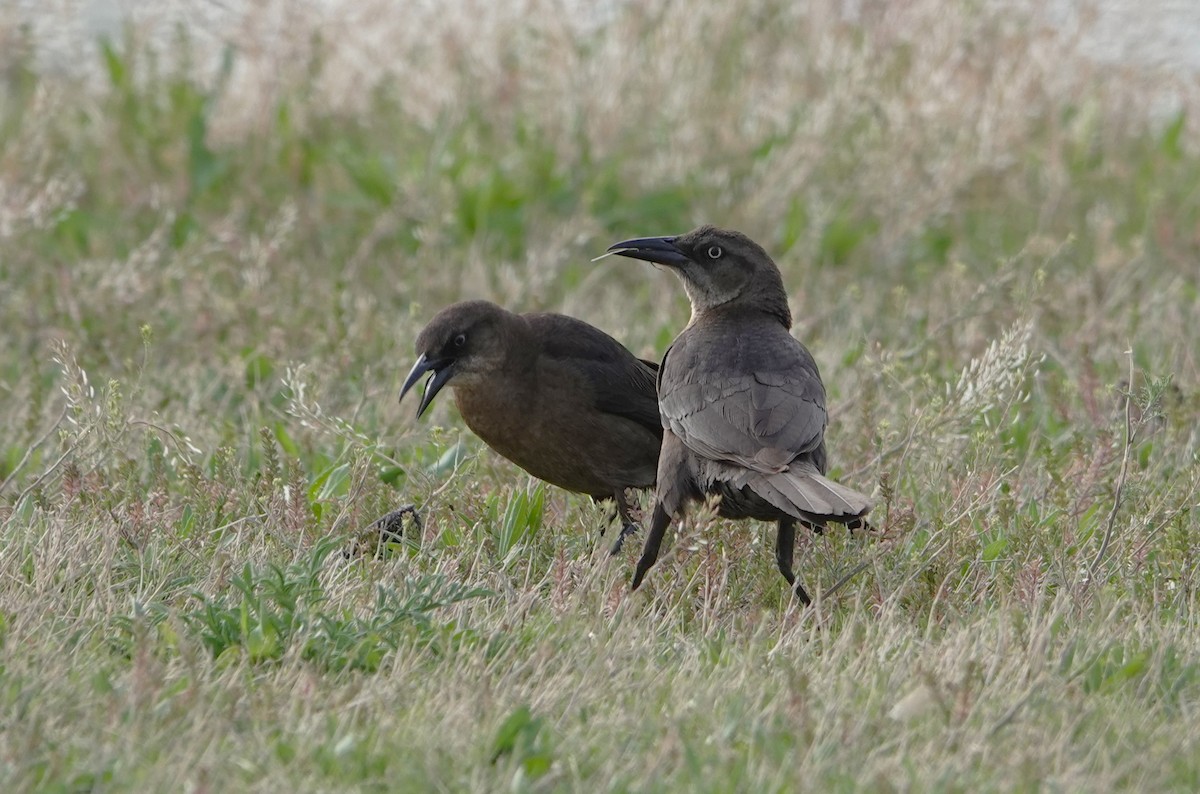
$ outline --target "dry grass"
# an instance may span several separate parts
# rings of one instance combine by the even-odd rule
[[[1200,663],[1197,616],[1200,459],[1200,284],[1200,150],[1185,117],[1159,113],[1165,100],[1195,112],[1194,86],[1164,75],[1088,64],[1077,44],[1015,17],[932,2],[867,3],[852,17],[838,3],[613,4],[601,14],[540,1],[410,8],[210,5],[187,47],[145,15],[121,43],[65,64],[35,38],[0,24],[0,372],[0,787],[6,790],[395,790],[1196,789]],[[865,561],[865,569],[810,612],[796,608],[770,562],[770,528],[698,517],[683,528],[638,595],[626,592],[633,553],[609,562],[595,535],[602,510],[531,482],[465,432],[446,402],[420,424],[394,402],[416,329],[439,306],[469,294],[523,309],[562,309],[606,328],[642,354],[657,355],[687,319],[684,295],[666,274],[591,256],[622,236],[681,231],[705,220],[745,230],[778,256],[803,338],[821,363],[835,413],[829,439],[838,476],[877,495],[879,535],[803,537],[797,570],[820,593]],[[370,521],[406,501],[423,509],[424,529],[371,557],[341,552],[371,546]],[[222,62],[214,30],[232,37],[233,57]]]

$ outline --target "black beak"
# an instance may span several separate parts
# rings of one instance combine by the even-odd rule
[[[431,360],[423,353],[414,364],[403,385],[399,398],[401,402],[406,394],[427,372],[435,372],[425,386],[423,396],[417,411],[418,418],[422,415],[437,394],[450,379],[453,374],[453,362],[441,360]]]
[[[607,252],[671,267],[680,267],[690,262],[690,258],[674,244],[678,237],[670,236],[668,237],[654,237],[631,239],[614,244],[607,249]]]

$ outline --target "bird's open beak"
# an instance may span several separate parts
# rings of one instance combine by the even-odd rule
[[[610,253],[646,261],[671,267],[680,267],[686,264],[691,260],[675,244],[677,237],[656,237],[640,238],[623,241],[611,246],[606,250]]]
[[[437,394],[450,379],[453,375],[453,361],[431,360],[423,353],[414,364],[403,385],[399,398],[401,402],[406,394],[428,371],[434,373],[425,386],[423,396],[417,411],[418,418],[422,415]]]

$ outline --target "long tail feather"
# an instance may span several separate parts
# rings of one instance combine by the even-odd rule
[[[871,509],[871,502],[865,495],[825,477],[810,466],[801,466],[776,474],[762,475],[756,480],[752,478],[749,485],[759,495],[798,518],[803,518],[807,520],[845,522],[862,517]],[[784,496],[790,504],[786,507],[777,504],[765,491],[770,491]]]

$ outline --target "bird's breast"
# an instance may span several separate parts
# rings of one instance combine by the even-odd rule
[[[494,381],[454,387],[455,401],[461,416],[471,430],[493,448],[510,458],[508,451],[519,444],[523,436],[528,434],[532,404],[536,399],[536,395],[532,394],[518,382],[507,383],[507,379],[494,379]]]

